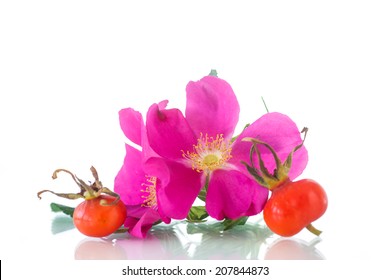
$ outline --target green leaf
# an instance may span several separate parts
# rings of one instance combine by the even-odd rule
[[[71,216],[69,217],[73,217],[73,213],[75,208],[59,204],[55,203],[51,203],[50,206],[52,211],[58,213],[56,212],[61,212],[65,214]]]
[[[187,221],[190,222],[194,223],[205,222],[205,220],[209,215],[205,209],[205,206],[192,206],[187,217]]]
[[[209,76],[213,76],[218,77],[217,71],[214,69],[212,69],[209,74]]]
[[[236,226],[239,225],[245,225],[249,217],[245,216],[234,220],[229,219],[225,219],[222,223],[222,224],[224,227],[224,231],[231,229]]]

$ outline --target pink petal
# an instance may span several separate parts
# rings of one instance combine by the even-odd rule
[[[260,186],[256,181],[255,183],[257,187],[254,188],[254,192],[252,196],[252,201],[250,206],[245,215],[247,216],[251,216],[256,215],[262,211],[268,199],[269,194],[269,190],[267,188]]]
[[[141,193],[142,185],[146,179],[146,175],[142,168],[142,156],[140,151],[131,146],[126,144],[126,153],[123,165],[116,176],[114,183],[114,191],[119,194],[123,202],[127,205],[139,205],[143,203],[142,192]]]
[[[171,159],[181,159],[182,157],[183,151],[188,151],[193,149],[193,145],[196,144],[197,139],[188,123],[179,109],[172,109],[166,110],[157,104],[153,104],[148,110],[146,124],[147,134],[151,148],[158,154],[163,157]]]
[[[131,217],[139,219],[140,218],[145,214],[145,212],[149,210],[151,208],[145,207],[140,206],[142,205],[126,205],[127,213],[127,217]]]
[[[119,111],[119,116],[120,126],[126,137],[134,143],[141,146],[141,139],[142,129],[144,125],[143,119],[141,113],[131,108],[127,108]]]
[[[221,169],[213,172],[210,179],[209,186],[206,198],[206,209],[210,216],[216,219],[221,220],[225,218],[234,219],[251,214],[252,215],[259,213],[262,209],[268,196],[268,192],[266,189],[261,190],[259,185],[255,181],[236,170],[225,170]]]
[[[142,130],[142,140],[141,138],[142,146],[142,153],[143,161],[146,162],[149,158],[154,157],[159,157],[159,156],[150,146],[149,140],[147,136],[146,129],[145,125]]]
[[[139,220],[131,217],[127,218],[124,224],[125,227],[129,227],[129,230],[130,234],[136,237],[141,238],[145,238],[148,231],[151,229],[155,222],[157,222],[160,218],[159,214],[154,210],[150,208],[149,208]]]
[[[236,140],[232,148],[232,157],[229,162],[237,166],[242,170],[246,168],[239,162],[242,160],[248,163],[250,162],[249,158],[251,143],[240,141],[245,137],[251,137],[256,138],[271,145],[276,152],[281,161],[284,162],[290,152],[298,145],[302,142],[301,134],[296,124],[286,115],[274,112],[276,113],[267,113],[257,120],[247,128],[243,132]],[[306,166],[308,161],[308,154],[306,149],[304,146],[294,153],[292,165],[289,175],[290,179],[294,179],[302,173]],[[272,173],[275,168],[275,162],[270,151],[263,146],[260,146],[261,155],[269,172]]]
[[[175,219],[185,219],[201,188],[201,174],[198,173],[180,163],[160,158],[151,158],[145,165],[145,169],[148,173],[153,174],[160,180],[157,189],[158,209],[162,217],[166,216]]]
[[[127,108],[119,111],[120,126],[126,137],[136,144],[142,147],[142,153],[145,161],[150,157],[158,156],[157,155],[150,146],[147,137],[146,132],[146,128],[142,116],[139,112],[134,110],[131,108]],[[166,106],[167,101],[160,103]]]
[[[186,112],[185,112],[187,120],[197,136],[201,133],[214,137],[218,134],[223,134],[225,139],[230,139],[234,131],[238,121],[240,108],[236,97],[230,85],[225,81],[214,76],[207,76],[196,82],[189,82],[186,88],[187,96]]]

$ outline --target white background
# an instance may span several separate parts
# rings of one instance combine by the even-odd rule
[[[390,9],[388,1],[209,1],[1,1],[0,7],[0,176],[2,184],[0,246],[0,257],[8,280],[56,274],[60,280],[74,274],[68,270],[85,268],[78,273],[86,275],[118,277],[127,262],[81,264],[74,260],[76,247],[85,238],[74,229],[52,236],[51,231],[53,215],[47,207],[51,201],[68,203],[49,194],[39,201],[36,196],[37,191],[48,188],[66,192],[77,191],[77,187],[65,175],[55,182],[50,179],[55,168],[66,168],[75,172],[80,178],[91,179],[88,168],[94,164],[106,186],[110,188],[123,160],[125,139],[119,127],[118,110],[131,106],[145,114],[150,104],[169,98],[169,106],[184,109],[186,83],[207,75],[211,69],[217,69],[219,76],[231,84],[241,105],[239,129],[266,112],[260,98],[265,99],[270,110],[288,114],[301,127],[310,127],[306,145],[311,159],[302,177],[312,178],[321,183],[328,193],[330,209],[314,224],[324,231],[321,242],[315,247],[327,261],[320,263],[272,263],[274,280],[280,274],[301,279],[315,272],[320,279],[341,273],[354,276],[389,275],[384,265],[389,253],[388,231],[389,227],[389,127],[388,96],[390,89]],[[308,242],[314,238],[310,235],[303,233],[295,238]],[[272,239],[261,248],[259,258],[263,257]],[[260,265],[262,261],[241,263],[248,265]],[[104,272],[90,269],[106,265]],[[194,262],[198,267],[211,265],[204,262]],[[62,262],[67,270],[59,269]],[[193,266],[190,261],[181,264]]]

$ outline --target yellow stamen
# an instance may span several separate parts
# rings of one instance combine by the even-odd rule
[[[143,183],[142,186],[146,188],[140,191],[148,194],[146,195],[140,196],[145,199],[142,205],[142,206],[146,207],[155,208],[157,207],[157,203],[156,188],[157,178],[153,176],[146,176],[146,183]]]
[[[231,151],[230,144],[225,141],[222,134],[217,135],[214,140],[214,137],[210,137],[206,134],[205,136],[201,133],[196,145],[193,146],[193,151],[182,152],[183,157],[187,159],[191,162],[192,168],[198,172],[206,171],[208,173],[223,167],[226,162],[233,156],[230,155]]]

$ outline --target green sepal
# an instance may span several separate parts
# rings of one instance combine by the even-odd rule
[[[200,191],[198,195],[198,198],[204,202],[206,201],[206,195],[207,191],[206,187],[203,187]]]
[[[306,138],[308,127],[303,127],[305,128],[300,132],[305,134],[304,135],[302,142],[293,149],[289,154],[287,158],[284,162],[281,161],[273,147],[267,143],[255,138],[250,137],[246,137],[241,140],[243,141],[252,143],[250,151],[250,164],[243,161],[240,163],[244,164],[247,170],[259,184],[267,188],[272,191],[276,188],[282,183],[289,180],[289,172],[291,168],[293,155],[296,151],[302,147]],[[274,173],[270,173],[266,167],[259,149],[258,145],[262,145],[266,147],[271,153],[275,161],[276,166],[273,172]],[[256,169],[255,164],[253,157],[256,154],[258,161],[259,167]]]
[[[233,137],[232,138],[230,142],[233,143],[240,135],[244,130],[250,126],[250,123],[247,123],[244,127],[240,134],[237,135]]]
[[[248,216],[244,216],[237,219],[231,220],[226,218],[222,223],[222,224],[224,227],[223,231],[229,230],[238,225],[245,225],[249,217]]]
[[[206,178],[204,186],[203,186],[198,195],[198,198],[204,202],[206,201],[206,196],[208,188],[210,177],[211,176],[207,175]]]
[[[250,166],[250,165],[243,161],[240,162],[245,165],[247,169],[247,170],[260,185],[264,185],[265,183],[264,179],[259,174],[257,169]]]
[[[187,221],[191,223],[199,223],[207,221],[205,220],[209,215],[206,210],[205,207],[206,206],[192,206],[187,216]]]
[[[75,208],[67,206],[60,204],[55,203],[51,203],[50,206],[52,211],[57,213],[60,212],[64,213],[65,214],[71,216],[69,217],[73,217],[73,215]]]

